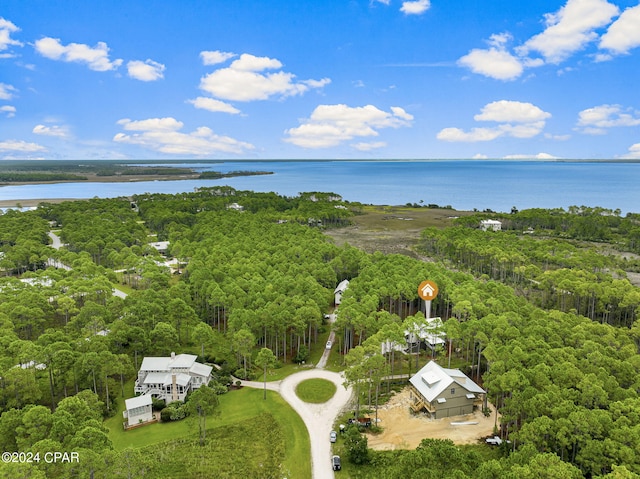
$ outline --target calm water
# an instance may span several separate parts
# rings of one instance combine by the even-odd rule
[[[211,170],[225,172],[241,170],[273,171],[273,175],[240,177],[217,180],[195,180],[116,183],[73,183],[48,185],[0,186],[0,200],[108,197],[129,196],[140,193],[169,193],[190,192],[201,186],[228,185],[239,190],[273,191],[286,196],[294,196],[301,192],[318,191],[339,193],[345,200],[376,204],[434,203],[440,205],[449,205],[458,210],[489,209],[496,211],[510,211],[512,206],[522,209],[535,207],[548,208],[566,208],[573,205],[596,206],[621,210],[623,214],[640,211],[640,163],[551,162],[537,161],[442,161],[242,161],[213,164],[193,162],[176,164],[176,166],[188,166],[201,171]]]

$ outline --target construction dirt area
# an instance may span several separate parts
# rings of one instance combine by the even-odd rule
[[[450,439],[456,444],[473,444],[488,436],[493,435],[495,420],[495,412],[486,418],[481,411],[477,411],[473,414],[440,419],[429,419],[426,415],[420,414],[416,415],[411,413],[409,406],[411,401],[409,390],[406,388],[397,394],[386,404],[378,408],[378,424],[383,430],[378,434],[367,433],[368,445],[371,449],[378,450],[415,449],[424,438],[443,439]]]

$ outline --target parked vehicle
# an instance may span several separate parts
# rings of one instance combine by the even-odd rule
[[[341,469],[341,461],[340,456],[336,455],[335,455],[333,456],[332,457],[332,466],[334,471],[342,470]]]
[[[327,341],[326,345],[326,349],[331,349],[332,345],[332,341],[328,340],[330,341]]]
[[[350,418],[349,421],[350,424],[355,424],[364,427],[370,427],[371,425],[371,418],[367,417],[361,417],[357,418]]]
[[[502,439],[498,436],[494,436],[492,437],[487,437],[485,440],[486,443],[490,445],[496,445],[498,446],[505,442],[510,445],[511,441],[507,440],[506,441]]]
[[[487,444],[494,445],[499,445],[503,442],[501,438],[497,436],[492,436],[494,437],[489,437],[485,439],[485,441]]]
[[[335,431],[331,431],[330,434],[330,441],[331,443],[335,443],[337,440],[337,433]]]

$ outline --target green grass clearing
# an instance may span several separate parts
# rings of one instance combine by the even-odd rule
[[[302,400],[308,403],[322,403],[326,402],[332,398],[336,391],[336,387],[334,383],[325,379],[315,378],[311,379],[305,380],[298,384],[296,391],[297,396]]]
[[[267,399],[263,401],[263,393],[261,389],[242,388],[220,396],[219,415],[207,418],[207,435],[212,437],[220,435],[232,444],[237,440],[226,432],[231,426],[266,415],[271,415],[282,433],[284,440],[284,455],[283,470],[290,472],[289,478],[304,478],[311,477],[310,461],[310,444],[308,432],[302,420],[288,404],[276,393],[267,390]],[[197,441],[198,424],[192,419],[166,423],[156,423],[126,431],[122,427],[122,411],[124,407],[124,400],[117,402],[118,410],[115,416],[104,422],[109,429],[109,437],[118,451],[129,447],[138,449],[149,446],[160,447],[164,442],[172,451],[175,446],[171,444],[177,439],[188,441]],[[129,397],[133,396],[133,382],[127,384],[127,389],[130,393]],[[211,470],[215,470],[215,464],[211,464]],[[260,447],[257,443],[262,441],[256,441],[256,447]],[[252,433],[253,438],[259,437]]]

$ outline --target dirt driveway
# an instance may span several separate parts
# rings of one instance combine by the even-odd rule
[[[379,434],[367,434],[368,444],[371,449],[378,450],[415,449],[424,438],[445,439],[450,439],[456,444],[471,444],[486,436],[492,435],[494,426],[495,416],[486,417],[479,411],[474,414],[434,420],[422,415],[413,415],[409,410],[410,399],[408,389],[404,390],[396,395],[385,405],[378,409],[379,425],[383,428],[383,432]],[[458,425],[454,423],[464,423]]]

